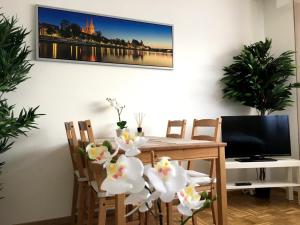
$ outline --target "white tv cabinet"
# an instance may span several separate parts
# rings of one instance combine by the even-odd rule
[[[258,188],[287,187],[287,197],[289,200],[293,200],[293,191],[294,187],[300,187],[300,160],[298,160],[287,158],[274,158],[278,160],[276,161],[254,162],[239,162],[232,159],[226,159],[226,170],[241,169],[245,169],[268,168],[286,168],[287,175],[285,180],[279,181],[265,180],[267,181],[249,181],[252,185],[242,186],[236,186],[234,182],[230,183],[229,181],[227,184],[227,190],[249,189]],[[293,182],[293,168],[297,168],[297,183]],[[298,188],[298,203],[300,206],[300,188]]]

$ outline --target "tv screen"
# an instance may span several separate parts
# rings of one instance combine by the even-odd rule
[[[291,155],[289,124],[288,115],[278,115],[274,116],[222,116],[222,141],[228,143],[225,152],[226,158],[248,157],[259,156],[285,156]]]

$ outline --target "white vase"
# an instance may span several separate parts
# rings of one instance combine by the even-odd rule
[[[120,137],[122,133],[123,130],[119,128],[120,129],[116,129],[116,133],[117,137]]]

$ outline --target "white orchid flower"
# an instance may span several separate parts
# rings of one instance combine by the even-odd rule
[[[137,136],[131,135],[128,131],[124,131],[121,135],[120,137],[116,137],[115,140],[119,148],[123,149],[125,151],[125,155],[128,156],[135,156],[139,154],[140,152],[140,150],[138,148],[147,142],[147,139],[144,137]]]
[[[93,143],[89,143],[91,144],[87,145],[86,150],[88,154],[89,159],[94,160],[95,160],[100,164],[102,164],[106,162],[111,156],[110,152],[109,152],[107,147],[105,146],[97,146],[97,145]]]
[[[132,157],[126,157],[125,155],[121,155],[118,159],[116,163],[111,163],[106,167],[107,175],[100,188],[110,194],[134,193],[140,192],[145,186],[145,181],[143,177],[144,168],[142,162],[138,158]]]
[[[193,212],[192,210],[201,208],[205,202],[205,200],[201,200],[201,197],[199,193],[197,192],[196,191],[194,185],[190,185],[186,187],[179,192],[177,192],[178,200],[179,198],[180,203],[177,207],[178,211],[182,214],[186,216],[192,216]]]
[[[160,193],[158,192],[150,193],[145,187],[141,192],[132,194],[128,196],[125,200],[125,204],[128,205],[135,205],[136,207],[125,216],[128,216],[132,214],[136,211],[138,210],[141,212],[145,212],[152,208],[152,201],[156,200],[159,196]]]
[[[173,200],[175,196],[175,193],[179,191],[185,187],[187,183],[187,178],[185,170],[180,166],[179,166],[177,161],[169,161],[169,157],[162,157],[158,163],[153,167],[149,166],[145,168],[145,173],[151,183],[156,190],[160,193],[160,199],[164,202],[169,202]]]

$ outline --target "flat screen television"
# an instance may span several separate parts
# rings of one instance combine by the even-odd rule
[[[291,154],[290,136],[289,127],[289,120],[287,115],[279,115],[273,116],[222,116],[222,141],[228,143],[225,152],[226,158],[242,158],[244,157],[256,159],[262,158],[266,156],[290,156]]]

